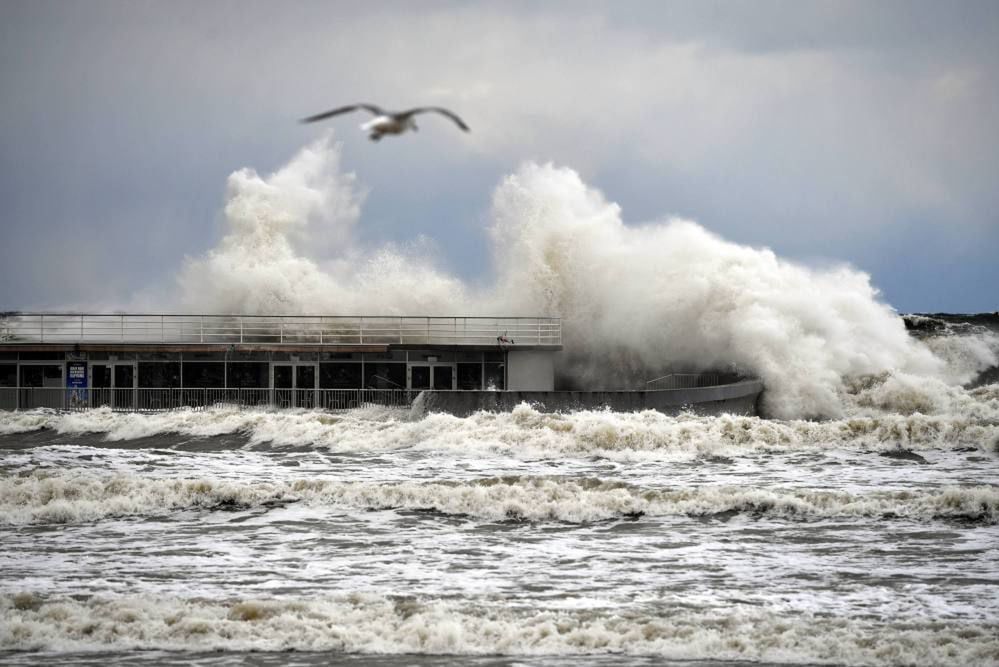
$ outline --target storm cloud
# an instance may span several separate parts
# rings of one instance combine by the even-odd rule
[[[186,257],[199,257],[219,242],[227,176],[246,167],[269,173],[325,130],[296,123],[297,118],[334,106],[363,100],[396,107],[435,103],[456,109],[473,129],[465,136],[441,119],[426,118],[419,134],[373,146],[356,127],[361,117],[331,121],[342,144],[342,166],[356,177],[360,208],[353,233],[361,246],[429,244],[441,269],[473,283],[487,279],[489,256],[486,221],[493,189],[526,160],[572,167],[622,208],[627,225],[683,216],[732,241],[762,247],[808,265],[850,264],[870,274],[888,304],[902,311],[995,311],[999,269],[999,132],[999,11],[994,3],[707,3],[545,4],[388,3],[362,8],[344,3],[275,3],[7,2],[0,6],[0,272],[0,308],[121,307],[174,281]]]

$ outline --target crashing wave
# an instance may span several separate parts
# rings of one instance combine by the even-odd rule
[[[675,660],[743,660],[772,663],[883,665],[991,664],[999,660],[999,625],[987,622],[953,622],[916,619],[863,619],[776,611],[748,605],[729,604],[714,609],[675,601],[608,608],[536,608],[499,603],[394,597],[360,593],[312,599],[228,600],[185,599],[144,596],[81,599],[44,597],[23,593],[0,597],[0,649],[44,651],[95,651],[148,649],[190,651],[223,649],[230,651],[329,651],[365,654],[498,655],[556,655],[615,654],[655,656]]]
[[[37,471],[27,474],[0,478],[0,524],[71,523],[124,516],[165,514],[182,510],[237,510],[272,507],[296,502],[352,510],[422,510],[489,521],[554,521],[578,523],[622,518],[675,515],[702,516],[736,513],[779,519],[812,520],[831,518],[900,518],[918,521],[953,520],[991,524],[999,523],[999,488],[988,486],[954,487],[931,490],[887,490],[859,494],[843,491],[762,488],[743,486],[703,486],[687,488],[647,488],[589,478],[522,476],[487,478],[473,481],[370,483],[313,478],[282,482],[245,482],[204,479],[152,479],[131,475],[100,476],[91,473]]]

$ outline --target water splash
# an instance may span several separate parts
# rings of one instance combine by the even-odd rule
[[[183,310],[256,314],[488,314],[557,316],[563,318],[565,352],[559,356],[559,376],[586,388],[635,388],[664,370],[733,370],[761,377],[767,387],[764,409],[770,415],[785,418],[844,416],[850,410],[850,380],[895,372],[952,384],[969,381],[980,370],[999,362],[999,343],[978,341],[959,347],[930,346],[911,337],[897,314],[880,299],[867,274],[845,266],[818,271],[780,259],[772,251],[727,242],[692,221],[672,219],[645,225],[625,225],[620,209],[568,168],[528,163],[502,181],[493,195],[490,231],[496,278],[491,287],[473,289],[436,267],[428,254],[394,247],[364,248],[353,235],[363,198],[354,175],[341,170],[339,149],[329,136],[299,152],[285,167],[265,178],[246,168],[230,175],[226,219],[229,231],[217,247],[202,257],[188,260],[179,277],[179,302]]]

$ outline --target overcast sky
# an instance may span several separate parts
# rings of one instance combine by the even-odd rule
[[[485,224],[494,187],[526,159],[568,166],[622,207],[624,219],[634,225],[676,216],[692,219],[729,240],[774,250],[780,256],[816,267],[846,262],[870,274],[885,301],[901,311],[977,312],[999,310],[999,6],[998,2],[783,2],[447,3],[221,2],[60,2],[0,0],[0,309],[57,308],[90,303],[128,303],[132,292],[172,282],[185,257],[200,256],[220,239],[226,177],[242,166],[272,172],[325,130],[296,119],[341,104],[366,101],[390,107],[437,104],[456,109],[473,129],[467,136],[438,117],[421,120],[421,133],[371,144],[357,128],[361,115],[329,121],[343,145],[343,165],[367,192],[358,228],[363,244],[408,243],[422,234],[436,240],[443,268],[473,283],[484,278],[489,257]]]

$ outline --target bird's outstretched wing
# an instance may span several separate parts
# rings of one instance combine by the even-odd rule
[[[449,118],[457,124],[464,131],[469,132],[470,130],[468,126],[454,113],[447,109],[439,107],[419,107],[402,112],[397,116],[409,117],[420,113],[431,112],[437,112]]]
[[[370,104],[356,104],[337,108],[304,118],[300,121],[303,123],[310,123],[326,119],[340,114],[352,112],[359,109],[364,109],[375,115],[384,115],[385,113],[380,107]]]

